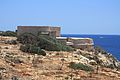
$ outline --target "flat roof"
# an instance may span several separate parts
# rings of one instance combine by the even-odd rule
[[[56,39],[67,39],[69,37],[56,37]]]
[[[62,28],[58,26],[18,26],[16,27],[20,27],[29,28],[27,27],[32,28],[41,28],[39,27],[44,28],[52,28],[50,27],[55,28]]]
[[[55,37],[58,39],[66,39],[68,38],[73,39],[77,39],[75,40],[80,39],[92,39],[90,38],[83,38],[71,37]]]

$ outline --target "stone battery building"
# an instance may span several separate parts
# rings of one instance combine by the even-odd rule
[[[58,41],[60,41],[66,45],[71,46],[74,48],[85,50],[90,51],[94,49],[94,44],[93,39],[89,38],[80,38],[66,37],[56,37]]]
[[[17,32],[18,36],[24,33],[31,33],[35,35],[42,35],[40,34],[45,35],[46,35],[54,37],[56,37],[57,40],[62,42],[63,44],[74,47],[75,48],[81,49],[84,50],[92,50],[94,48],[94,44],[93,39],[89,38],[79,38],[65,37],[61,37],[60,32],[61,32],[61,28],[59,27],[44,26],[18,26],[17,28]]]
[[[55,37],[60,37],[61,35],[60,34],[61,28],[59,27],[43,26],[17,26],[17,34],[18,36],[24,33],[31,33],[35,35],[44,34],[42,35],[47,35]]]

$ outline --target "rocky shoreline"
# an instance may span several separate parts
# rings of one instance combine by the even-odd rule
[[[3,42],[0,45],[0,80],[120,80],[120,62],[116,59],[110,54],[106,53],[107,54],[104,54],[100,52],[92,51],[90,52],[78,49],[75,51],[68,52],[62,51],[44,51],[46,52],[46,56],[39,55],[35,54],[35,55],[28,53],[23,52],[19,50],[20,46],[19,42],[15,45],[11,44],[7,44]],[[69,67],[71,62],[73,62],[76,64],[81,64],[92,67],[93,71],[87,71],[79,69],[73,69]]]

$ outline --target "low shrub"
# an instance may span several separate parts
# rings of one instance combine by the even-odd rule
[[[56,40],[57,39],[52,37],[46,36],[41,36],[43,35],[39,36],[39,39],[38,46],[42,48],[43,49],[50,51],[73,51],[74,49],[72,47],[64,45],[65,44],[62,44]]]
[[[20,50],[24,52],[34,53],[40,55],[46,56],[45,50],[44,52],[40,47],[37,47],[32,45],[26,44],[28,45],[22,45],[20,46]]]
[[[31,46],[27,45],[21,45],[20,48],[21,51],[25,52],[29,52],[29,47]]]
[[[37,38],[36,36],[30,33],[24,33],[20,35],[17,37],[17,39],[18,41],[23,44],[32,44],[36,43],[38,39]]]
[[[0,36],[9,36],[16,37],[17,35],[17,33],[13,31],[4,31],[6,32],[2,31],[0,34]]]
[[[73,48],[72,48],[68,46],[66,46],[56,42],[56,43],[46,39],[42,39],[42,37],[39,42],[38,41],[37,46],[41,47],[43,49],[50,51],[73,51]]]
[[[18,37],[18,42],[19,40],[22,44],[26,45],[27,44],[35,45],[33,46],[40,47],[42,49],[44,49],[50,51],[73,51],[74,49],[73,48],[62,44],[58,42],[55,38],[48,36],[42,35],[36,36],[30,33],[25,33],[23,34]]]
[[[15,40],[9,40],[4,42],[6,43],[4,44],[13,44],[13,45],[17,44],[17,41]]]
[[[77,70],[78,69],[86,71],[94,71],[94,70],[91,66],[85,65],[81,63],[77,63],[71,62],[69,66],[71,68]]]

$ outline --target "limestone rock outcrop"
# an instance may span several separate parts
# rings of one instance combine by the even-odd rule
[[[46,56],[39,55],[35,54],[35,55],[27,53],[25,53],[19,50],[20,45],[18,44],[12,45],[14,44],[6,44],[2,42],[0,47],[0,80],[72,80],[70,79],[77,80],[120,80],[120,72],[119,65],[120,67],[120,62],[116,59],[110,54],[106,53],[108,54],[97,53],[94,51],[87,51],[78,49],[75,51],[70,52],[56,51],[46,51]],[[95,70],[93,71],[88,71],[90,72],[80,69],[74,69],[70,68],[70,63],[73,62],[77,64],[82,64],[86,66],[90,66]],[[80,65],[76,66],[79,67]]]

